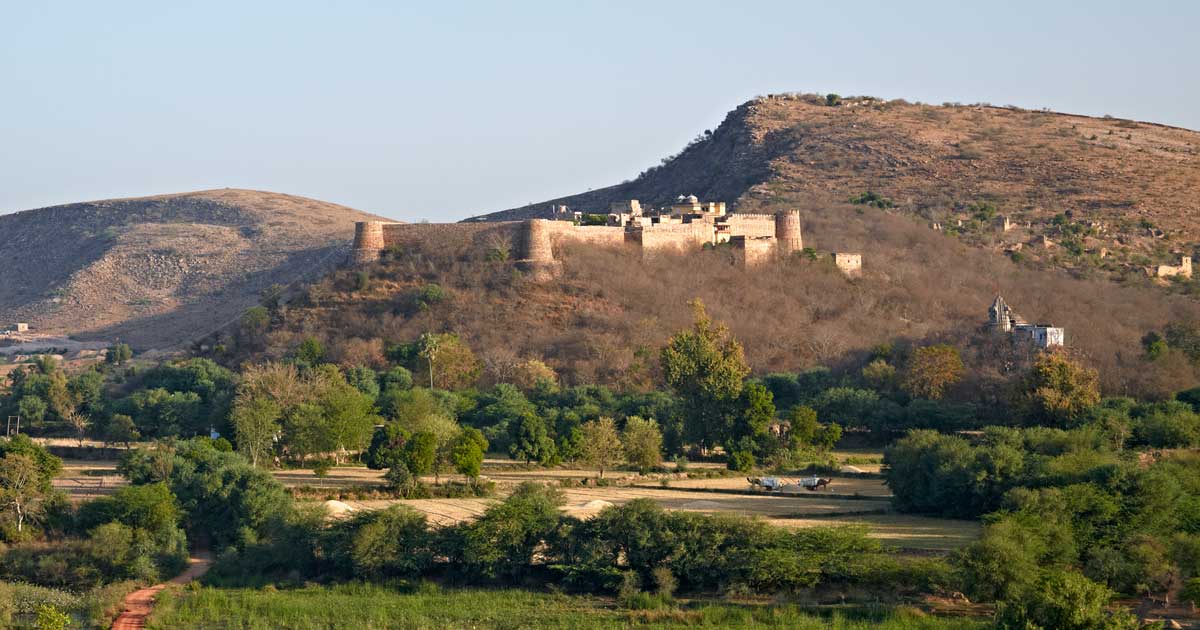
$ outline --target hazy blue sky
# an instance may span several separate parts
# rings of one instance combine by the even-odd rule
[[[838,92],[931,102],[986,102],[1151,120],[1200,130],[1200,2],[843,2],[577,1],[492,3],[143,1],[28,2],[0,0],[0,213],[74,201],[224,187],[265,189],[325,199],[405,220],[450,220],[627,180],[720,121],[728,110],[758,94],[788,91]]]

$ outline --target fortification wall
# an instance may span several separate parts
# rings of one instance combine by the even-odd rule
[[[775,240],[771,237],[749,237],[742,235],[736,235],[731,238],[730,243],[732,247],[734,260],[736,264],[747,267],[754,267],[768,262],[773,256],[775,252]]]
[[[641,227],[630,231],[627,241],[642,248],[643,252],[651,252],[671,249],[682,250],[698,249],[704,245],[713,243],[714,235],[711,223],[703,222],[691,222],[693,223],[661,224]]]
[[[764,214],[730,214],[726,219],[730,227],[732,235],[742,235],[750,237],[775,237],[775,216]]]
[[[569,241],[604,246],[617,246],[625,244],[625,228],[621,226],[577,226],[569,223],[557,222],[564,223],[565,227],[557,229],[553,234],[553,238],[556,243]]]

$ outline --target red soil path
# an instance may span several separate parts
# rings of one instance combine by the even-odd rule
[[[158,594],[170,584],[184,584],[203,575],[209,568],[211,564],[211,557],[206,553],[199,553],[188,560],[188,568],[182,573],[169,581],[135,591],[126,596],[123,602],[123,610],[112,626],[112,630],[137,630],[145,628],[146,620],[153,609],[154,601]]]

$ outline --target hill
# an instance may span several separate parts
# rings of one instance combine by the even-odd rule
[[[424,332],[457,332],[482,360],[484,383],[502,380],[514,366],[531,359],[544,361],[568,384],[602,383],[639,388],[654,383],[658,351],[670,335],[690,324],[689,300],[701,298],[713,316],[728,323],[756,374],[829,366],[853,379],[881,348],[891,346],[891,363],[902,366],[907,347],[944,341],[962,347],[973,378],[965,386],[969,397],[1000,401],[1032,354],[1013,346],[1006,336],[983,331],[989,305],[998,292],[1026,319],[1065,327],[1068,346],[1100,372],[1107,393],[1161,396],[1195,384],[1197,371],[1180,355],[1149,362],[1143,355],[1141,337],[1170,323],[1200,319],[1200,306],[1189,296],[1167,294],[1145,282],[1120,284],[1099,278],[1079,278],[1057,269],[1039,270],[964,244],[908,219],[873,207],[856,211],[843,206],[805,213],[806,242],[823,248],[865,252],[863,277],[847,279],[825,259],[794,257],[750,269],[733,265],[727,248],[643,258],[630,250],[566,242],[555,252],[563,267],[559,277],[538,283],[496,253],[510,250],[514,223],[488,223],[422,230],[378,263],[334,272],[274,313],[272,328],[260,341],[215,357],[234,365],[246,358],[279,358],[293,353],[308,336],[322,341],[331,359],[343,365],[385,366],[389,346],[416,340]],[[227,347],[225,336],[208,347]]]
[[[842,99],[836,107],[816,95],[790,94],[756,98],[731,111],[719,128],[701,133],[688,147],[631,181],[581,194],[475,217],[470,222],[543,216],[551,204],[564,204],[585,212],[607,212],[608,202],[633,198],[653,204],[665,204],[681,194],[695,194],[702,199],[727,201],[735,211],[757,212],[792,206],[806,212],[841,204],[872,190],[892,212],[912,216],[976,245],[1073,270],[1096,270],[1116,278],[1141,273],[1151,264],[1176,263],[1180,254],[1196,254],[1200,227],[1193,219],[1200,210],[1200,132],[1149,123],[989,106],[933,106],[865,97]],[[994,226],[997,216],[1008,216],[1014,229],[1003,231]]]
[[[266,288],[318,276],[342,262],[353,235],[355,221],[376,217],[343,206],[284,194],[244,190],[224,189],[169,195],[68,204],[0,216],[0,322],[28,321],[37,332],[75,336],[81,339],[122,339],[141,349],[181,346],[236,317],[244,308],[256,304]]]

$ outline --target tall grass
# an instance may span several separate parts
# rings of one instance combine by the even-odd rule
[[[520,590],[445,590],[427,584],[412,592],[376,585],[348,584],[333,586],[310,586],[296,590],[204,588],[164,592],[148,625],[148,629],[321,630],[360,628],[446,629],[451,628],[527,629],[610,628],[755,628],[927,630],[984,628],[983,621],[927,617],[914,610],[847,611],[825,615],[806,612],[793,605],[759,605],[715,604],[656,611],[626,611],[607,600],[591,597],[538,593]]]

